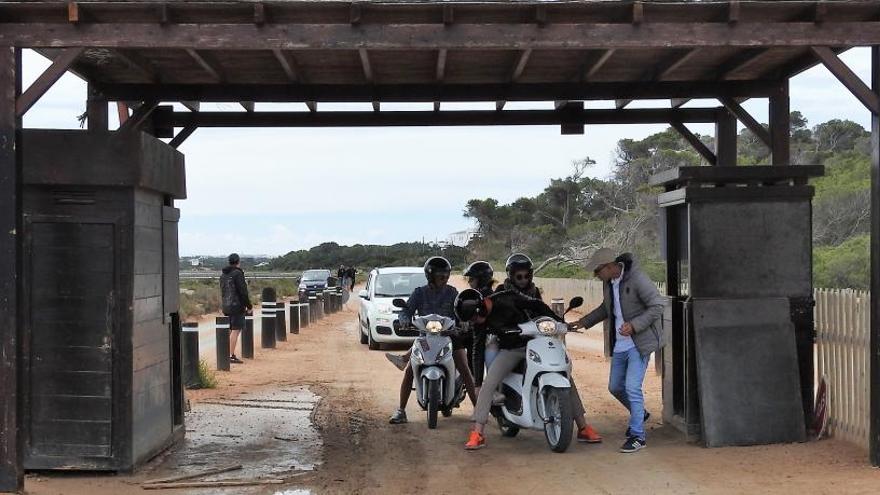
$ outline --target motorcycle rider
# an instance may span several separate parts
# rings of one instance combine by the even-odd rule
[[[489,335],[484,325],[480,324],[474,324],[470,335],[469,358],[469,363],[475,379],[475,385],[478,390],[482,383],[484,375],[484,369],[489,366],[497,353],[497,343],[494,335]],[[477,261],[468,266],[464,273],[470,287],[486,297],[493,293],[494,278],[494,271],[490,263],[483,261]],[[487,342],[488,338],[493,342]],[[491,355],[487,356],[487,350]],[[482,366],[485,361],[486,366]]]
[[[484,298],[476,291],[465,291],[457,298],[455,310],[459,320],[485,326],[487,332],[497,335],[500,351],[484,380],[477,399],[473,416],[473,427],[465,446],[465,450],[475,450],[485,447],[484,427],[488,420],[495,391],[503,380],[525,357],[526,339],[516,334],[509,334],[504,331],[537,316],[546,316],[563,322],[540,298],[540,293],[532,281],[533,271],[531,260],[523,254],[514,254],[506,262],[508,278],[502,286],[488,298]],[[575,384],[572,378],[570,392],[573,414],[578,429],[577,438],[578,442],[599,443],[603,438],[586,421],[584,408]]]
[[[448,260],[439,256],[428,258],[424,266],[425,275],[428,282],[425,286],[415,288],[407,302],[407,307],[402,310],[399,316],[401,326],[411,325],[412,317],[417,313],[421,315],[435,314],[448,317],[455,318],[454,303],[459,291],[447,284],[452,268]],[[453,356],[456,367],[462,379],[472,403],[476,403],[476,394],[473,379],[468,366],[466,353],[463,342],[457,337],[453,337]],[[412,366],[406,366],[400,389],[400,398],[399,407],[388,421],[392,424],[400,424],[408,422],[405,409],[412,390],[413,378]],[[407,362],[411,353],[407,353]]]

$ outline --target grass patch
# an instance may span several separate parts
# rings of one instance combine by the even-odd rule
[[[217,380],[215,372],[211,369],[206,361],[200,359],[199,363],[198,372],[199,388],[210,389],[216,388],[217,384]]]

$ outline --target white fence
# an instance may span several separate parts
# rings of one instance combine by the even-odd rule
[[[825,377],[828,383],[828,397],[829,433],[867,448],[868,444],[869,404],[869,349],[870,321],[870,292],[862,291],[830,289],[816,289],[814,295],[816,300],[815,321],[817,338],[816,353],[817,377]]]
[[[870,321],[870,292],[844,289],[816,289],[813,294],[816,301],[815,314],[816,341],[816,378],[824,376],[828,383],[828,395],[829,433],[837,437],[868,448],[869,402],[869,349]],[[538,278],[534,282],[543,289],[544,299],[563,298],[567,301],[576,296],[585,297],[584,309],[588,311],[596,307],[602,300],[602,284],[596,280]],[[660,283],[661,294],[666,292]]]

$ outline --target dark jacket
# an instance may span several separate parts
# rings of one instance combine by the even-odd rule
[[[248,290],[243,270],[235,266],[229,265],[224,268],[220,278],[222,310],[224,314],[231,315],[243,313],[246,310],[252,310],[252,304],[249,298]]]
[[[505,279],[503,283],[497,287],[496,292],[504,290],[520,294],[533,299],[542,300],[541,291],[532,281],[526,289],[520,289],[509,279]]]
[[[490,296],[492,307],[481,332],[474,335],[474,369],[478,370],[484,368],[485,356],[485,339],[488,334],[498,335],[498,344],[500,349],[515,349],[524,347],[528,341],[517,333],[507,333],[511,330],[517,330],[517,325],[540,316],[550,317],[558,321],[562,321],[552,310],[548,305],[539,299],[529,297],[517,292],[506,290],[501,286],[498,291]],[[482,352],[477,352],[476,344],[482,340]]]
[[[410,324],[413,316],[417,314],[423,316],[431,314],[455,318],[454,307],[454,302],[458,294],[458,290],[448,284],[438,291],[430,285],[426,285],[414,289],[407,302],[407,307],[402,309],[399,315],[399,320],[402,324],[406,325]]]
[[[619,286],[621,307],[624,320],[632,323],[635,333],[632,338],[637,349],[643,357],[663,347],[662,315],[666,301],[650,278],[642,272],[632,254],[624,253],[614,261],[624,264],[624,274]],[[584,328],[589,328],[605,320],[605,353],[607,357],[613,353],[616,337],[613,302],[612,283],[604,283],[604,299],[601,305],[580,320]]]
[[[473,340],[472,345],[472,372],[474,376],[476,386],[481,386],[485,374],[484,365],[485,361],[486,339],[488,335],[488,328],[485,323],[472,325]],[[491,285],[478,289],[478,290],[484,298],[491,296],[494,291]]]

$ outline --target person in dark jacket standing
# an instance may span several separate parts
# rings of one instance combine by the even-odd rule
[[[486,359],[487,339],[495,339],[494,335],[490,336],[484,323],[471,324],[472,333],[470,339],[471,343],[469,364],[474,375],[476,388],[481,387],[485,371],[485,367],[491,364],[491,359]],[[480,293],[483,297],[487,297],[493,293],[494,279],[494,270],[489,262],[481,261],[476,261],[467,268],[464,273],[470,287]]]
[[[236,356],[235,351],[240,333],[245,325],[245,315],[253,310],[249,297],[248,290],[243,270],[239,267],[240,263],[239,254],[233,253],[228,256],[228,265],[223,270],[220,278],[222,309],[225,316],[229,317],[230,323],[230,333],[229,346],[230,362],[240,364],[244,362]]]
[[[650,415],[644,408],[643,383],[648,364],[650,354],[660,349],[663,345],[661,321],[665,303],[656,286],[639,268],[631,253],[624,253],[617,257],[611,249],[603,248],[596,251],[587,264],[587,269],[604,283],[604,299],[602,304],[577,322],[575,326],[587,329],[605,320],[605,355],[612,357],[609,381],[609,390],[631,413],[625,441],[620,450],[625,453],[635,452],[647,446],[644,423]]]

